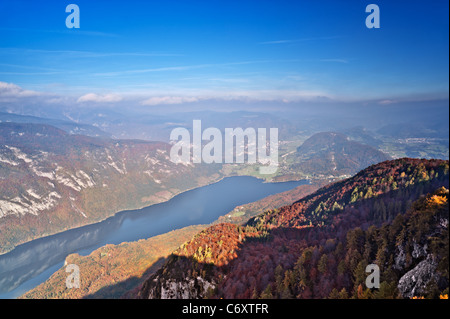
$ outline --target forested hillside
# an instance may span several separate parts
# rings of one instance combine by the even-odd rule
[[[437,298],[448,293],[448,200],[449,166],[448,161],[436,160],[419,160],[407,158],[379,163],[368,168],[351,178],[326,186],[291,205],[268,211],[252,219],[244,227],[223,223],[206,229],[175,251],[162,268],[148,279],[137,294],[138,298],[405,298],[418,297]],[[379,266],[381,273],[381,288],[370,290],[364,286],[366,265],[373,263]]]

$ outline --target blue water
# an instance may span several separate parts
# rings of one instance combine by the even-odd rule
[[[178,195],[166,202],[137,210],[124,211],[99,223],[70,230],[51,236],[35,240],[17,247],[9,253],[0,256],[0,299],[17,297],[48,279],[55,271],[62,267],[65,259],[69,254],[76,253],[83,255],[88,255],[94,250],[107,244],[117,244],[128,241],[134,241],[151,237],[191,225],[211,223],[219,217],[228,213],[237,206],[256,201],[270,195],[286,191],[309,182],[300,181],[277,183],[264,183],[260,180],[252,177],[227,177],[216,183],[185,192]]]

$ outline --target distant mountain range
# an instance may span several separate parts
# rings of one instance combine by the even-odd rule
[[[341,133],[331,132],[323,132],[315,134],[306,140],[297,150],[295,154],[296,160],[298,164],[293,166],[298,170],[311,176],[334,176],[351,175],[373,164],[381,162],[391,158],[382,152],[371,146],[355,141],[351,140],[345,135]]]
[[[17,114],[0,112],[0,123],[20,123],[41,124],[50,125],[60,129],[70,134],[74,134],[90,136],[97,137],[111,137],[111,134],[107,133],[96,127],[88,124],[77,123],[73,122],[73,121],[43,118],[33,116],[25,115],[19,115]]]
[[[401,123],[385,125],[377,130],[378,134],[395,138],[441,138],[444,136],[448,136],[449,132],[448,125],[446,127],[444,123],[434,126],[425,125],[425,124],[421,122],[417,122],[415,123]],[[446,120],[441,119],[441,123]]]

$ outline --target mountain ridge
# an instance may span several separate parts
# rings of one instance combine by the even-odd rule
[[[302,145],[298,147],[296,152],[297,164],[295,168],[312,176],[340,176],[345,175],[350,176],[370,165],[391,159],[389,156],[371,146],[350,139],[342,133],[334,132],[321,132],[313,135],[304,141]]]

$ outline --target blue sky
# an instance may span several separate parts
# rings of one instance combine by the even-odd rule
[[[190,103],[205,99],[240,99],[288,102],[326,98],[339,101],[378,100],[382,103],[389,103],[399,100],[448,99],[448,76],[449,36],[448,1],[248,1],[87,1],[83,0],[45,1],[1,0],[0,5],[0,95],[9,100],[29,96],[44,96],[53,101],[112,103],[129,100],[144,105]],[[370,3],[379,4],[381,14],[381,29],[368,29],[365,25],[366,14],[365,7]],[[80,29],[67,29],[65,6],[71,3],[77,4],[80,9]]]

